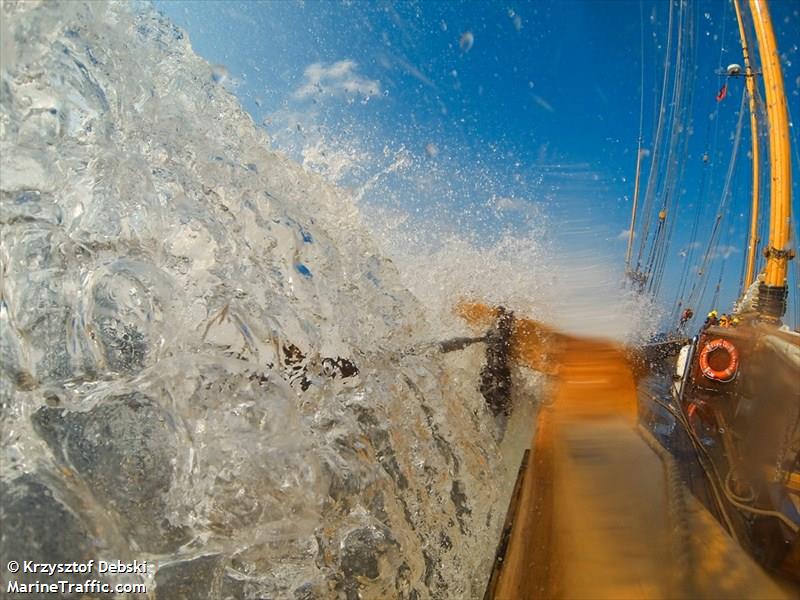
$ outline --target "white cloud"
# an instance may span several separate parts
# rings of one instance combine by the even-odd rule
[[[628,229],[624,229],[618,234],[616,239],[624,241],[628,241],[630,236],[630,230]]]
[[[346,59],[329,64],[319,63],[314,63],[305,68],[304,75],[304,82],[294,93],[295,99],[306,99],[316,95],[329,95],[333,96],[356,95],[371,97],[380,95],[381,89],[378,81],[365,78],[356,72],[358,65],[354,60]]]

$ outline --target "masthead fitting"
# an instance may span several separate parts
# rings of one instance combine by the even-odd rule
[[[738,64],[734,63],[727,66],[726,71],[728,76],[736,76],[741,75],[742,71],[742,67]]]

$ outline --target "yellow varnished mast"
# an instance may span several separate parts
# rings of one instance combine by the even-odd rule
[[[743,18],[739,0],[733,0],[739,29],[745,69],[745,79],[749,100],[752,158],[752,179],[753,183],[751,217],[743,293],[749,288],[755,278],[756,256],[758,245],[758,231],[760,200],[760,191],[759,170],[760,152],[758,128],[756,84],[752,67]]]
[[[789,246],[791,197],[791,170],[788,114],[783,79],[774,31],[765,0],[748,0],[758,43],[766,95],[767,115],[769,127],[770,197],[769,241],[765,254],[767,258],[764,281],[759,287],[758,311],[764,318],[778,320],[785,314],[786,304],[788,260],[792,257]]]

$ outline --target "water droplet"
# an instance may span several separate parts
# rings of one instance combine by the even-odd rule
[[[304,264],[300,263],[299,263],[295,265],[295,269],[303,276],[307,278],[311,278],[312,274],[310,270]]]
[[[474,44],[474,36],[471,31],[467,31],[462,34],[459,41],[459,45],[462,51],[462,52],[466,53],[470,51]]]
[[[222,84],[228,78],[229,74],[228,70],[222,65],[211,65],[211,78],[214,83]]]

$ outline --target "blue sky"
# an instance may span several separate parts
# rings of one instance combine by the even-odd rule
[[[639,132],[641,68],[644,61],[644,148],[652,150],[657,99],[663,73],[669,6],[666,2],[608,0],[517,3],[481,2],[370,3],[362,2],[210,2],[159,0],[154,4],[189,33],[194,50],[213,64],[257,123],[267,128],[276,146],[340,184],[362,189],[364,206],[380,206],[430,219],[446,216],[449,225],[487,239],[505,229],[518,230],[527,226],[515,213],[499,214],[485,209],[493,197],[534,206],[556,232],[560,225],[576,234],[568,239],[623,261],[626,243],[620,234],[628,225]],[[729,2],[692,2],[689,15],[695,42],[686,81],[694,93],[686,123],[689,134],[684,173],[678,183],[678,207],[661,293],[664,303],[675,303],[685,260],[692,271],[703,249],[721,197],[739,111],[743,80],[731,80],[726,100],[717,103],[715,96],[724,81],[717,68],[742,61],[734,12]],[[701,311],[712,301],[720,268],[726,269],[717,303],[725,309],[737,294],[749,212],[749,137],[746,120],[741,157],[733,175],[731,192]],[[787,0],[770,3],[783,62],[792,115],[800,119],[800,4]],[[795,208],[800,169],[795,152]],[[697,236],[690,234],[699,210]],[[650,156],[642,162],[647,174]]]

